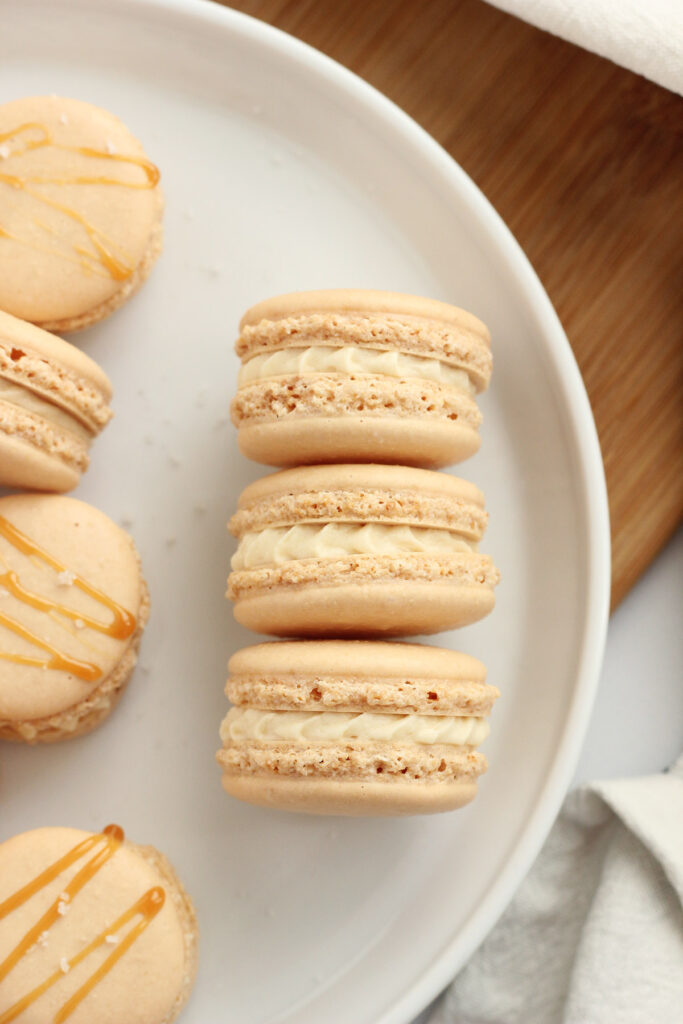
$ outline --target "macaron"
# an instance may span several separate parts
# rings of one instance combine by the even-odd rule
[[[109,379],[96,363],[73,345],[27,322],[0,311],[0,485],[50,491],[67,491],[76,486],[89,463],[89,449],[91,442],[113,416],[109,404],[113,391]]]
[[[231,414],[242,452],[255,461],[275,466],[336,462],[384,462],[435,468],[465,460],[479,449],[481,416],[474,396],[488,386],[492,365],[489,332],[484,324],[468,312],[436,300],[389,292],[362,290],[331,290],[294,293],[267,300],[249,309],[242,319],[236,350],[243,362]]]
[[[157,168],[146,156],[142,146],[116,116],[88,103],[52,95],[19,99],[0,105],[0,309],[54,331],[76,331],[99,321],[123,304],[143,284],[161,250],[163,202]]]
[[[254,631],[282,636],[376,637],[431,633],[472,623],[492,611],[499,574],[490,557],[477,551],[487,520],[482,493],[473,484],[446,474],[402,466],[361,464],[306,467],[282,471],[258,480],[244,490],[228,527],[239,540],[228,582],[228,597],[233,601],[236,620]]]
[[[0,499],[0,738],[30,743],[49,742],[73,738],[94,728],[113,710],[134,670],[140,641],[149,613],[149,596],[132,539],[100,510],[73,498],[54,495],[12,495]]]
[[[194,907],[166,857],[152,846],[140,846],[127,841],[120,827],[111,824],[98,833],[63,827],[40,828],[19,834],[0,844],[0,1024],[63,1024],[168,1024],[175,1020],[190,994],[196,972],[198,933]]]
[[[488,718],[499,691],[486,683],[486,669],[475,658],[448,650],[416,644],[327,640],[268,643],[245,648],[231,657],[226,693],[234,705],[221,725],[222,748],[217,754],[226,791],[239,799],[260,805],[319,814],[388,815],[429,813],[456,809],[475,797],[478,777],[486,770],[486,757],[476,749],[489,733]]]

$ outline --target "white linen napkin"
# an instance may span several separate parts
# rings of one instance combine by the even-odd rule
[[[501,920],[437,1005],[427,1024],[681,1024],[683,1015],[683,756],[669,772],[654,776],[590,784],[571,793],[539,857]]]
[[[492,4],[541,28],[605,57],[678,93],[683,93],[683,0],[487,0]]]

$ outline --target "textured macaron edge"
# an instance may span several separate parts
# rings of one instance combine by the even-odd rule
[[[351,676],[326,674],[290,675],[283,673],[230,674],[225,689],[226,695],[234,705],[269,710],[315,711],[328,710],[343,712],[366,711],[484,717],[489,715],[499,694],[497,688],[484,682],[433,677],[406,676]]]
[[[51,423],[44,418],[20,407],[0,400],[0,431],[9,437],[18,439],[50,456],[58,459],[70,468],[80,472],[86,471],[89,465],[88,444],[85,440]],[[2,467],[0,467],[0,480],[2,477]]]
[[[85,377],[60,364],[57,360],[31,350],[27,344],[18,341],[14,344],[0,337],[0,377],[33,393],[48,402],[62,409],[79,421],[95,435],[109,422],[113,414],[108,404],[111,397],[111,386],[106,386],[99,377],[97,381]],[[62,340],[55,338],[55,342]]]
[[[294,743],[285,741],[259,742],[255,741],[231,742],[218,751],[216,758],[224,771],[242,774],[274,774],[281,776],[311,777],[338,779],[380,779],[390,784],[392,778],[466,780],[475,781],[488,767],[484,754],[470,748],[435,744],[398,743],[390,741],[345,740],[341,742],[322,742]]]
[[[140,642],[150,614],[150,603],[149,590],[143,576],[138,556],[138,566],[140,574],[140,600],[136,616],[137,622],[136,628],[117,663],[109,674],[82,700],[52,715],[36,719],[0,719],[0,739],[31,744],[47,744],[76,738],[91,731],[104,721],[114,709],[122,696],[137,664]]]
[[[320,373],[308,376],[296,375],[250,383],[239,389],[231,404],[231,420],[236,427],[273,420],[281,421],[291,417],[329,416],[333,410],[337,416],[362,416],[367,419],[377,419],[418,416],[464,423],[476,431],[483,420],[475,401],[467,394],[441,382],[374,376],[345,376],[326,373]]]
[[[229,521],[228,528],[235,537],[272,526],[287,526],[331,522],[360,523],[382,523],[390,525],[408,525],[451,530],[473,540],[481,540],[488,521],[488,514],[481,506],[465,500],[407,490],[403,491],[350,489],[346,488],[276,495],[238,509]]]
[[[199,930],[196,912],[193,902],[168,858],[154,846],[137,844],[126,840],[125,845],[135,852],[155,870],[161,878],[166,892],[176,909],[184,939],[184,971],[179,991],[170,1012],[161,1024],[172,1024],[177,1018],[189,998],[195,981],[198,965]]]
[[[235,602],[251,592],[269,590],[282,587],[301,587],[313,584],[319,587],[331,587],[349,582],[381,584],[385,582],[410,581],[453,583],[486,587],[491,589],[499,583],[500,575],[491,558],[477,552],[455,552],[448,555],[432,555],[417,553],[402,555],[355,555],[337,558],[294,560],[278,566],[264,566],[252,569],[234,571],[229,574],[227,596]]]

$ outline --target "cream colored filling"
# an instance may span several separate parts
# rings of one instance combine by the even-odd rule
[[[460,551],[477,551],[476,544],[447,529],[413,527],[403,525],[328,523],[322,526],[315,524],[299,524],[288,527],[269,527],[260,531],[248,532],[243,535],[231,562],[232,570],[251,569],[267,565],[281,565],[289,561],[313,558],[331,558],[357,554],[396,555],[411,553],[444,554]]]
[[[26,388],[20,385],[14,384],[0,377],[0,400],[27,411],[42,418],[58,428],[69,432],[84,441],[89,442],[94,434],[78,420],[64,410]]]
[[[320,712],[271,711],[236,707],[231,710],[223,721],[220,732],[223,743],[253,740],[264,741],[290,740],[297,741],[331,742],[352,739],[417,743],[427,745],[436,744],[475,747],[485,740],[490,731],[487,719],[475,717],[458,717],[430,716],[416,714]]]
[[[326,346],[312,346],[304,349],[288,348],[273,352],[255,355],[242,366],[238,380],[238,387],[260,380],[281,376],[323,373],[336,373],[348,375],[380,375],[401,378],[413,378],[437,381],[471,394],[475,394],[475,388],[467,372],[434,358],[417,356],[393,350],[385,351],[350,345],[336,347]]]

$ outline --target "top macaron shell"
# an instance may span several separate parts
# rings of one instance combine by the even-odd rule
[[[11,729],[14,723],[38,721],[65,712],[87,698],[109,675],[120,662],[135,635],[132,625],[124,636],[111,635],[90,625],[90,619],[105,626],[112,621],[112,610],[103,602],[78,588],[75,577],[79,577],[134,617],[138,627],[145,595],[138,558],[129,536],[99,510],[75,499],[56,495],[14,495],[0,498],[0,728]],[[25,537],[65,567],[61,573],[21,546]],[[67,664],[56,661],[58,654],[88,667],[84,678]],[[21,533],[14,542],[5,527],[6,523]],[[52,603],[73,613],[75,618],[51,609]],[[25,598],[16,597],[18,587]]]
[[[185,929],[166,874],[158,869],[165,866],[159,857],[147,856],[146,848],[124,843],[74,898],[30,953],[24,956],[0,982],[0,1015],[57,972],[59,978],[33,1005],[16,1019],[22,1024],[49,1024],[69,999],[120,944],[130,925],[75,966],[64,972],[65,961],[73,957],[152,888],[162,886],[166,897],[160,911],[106,974],[97,980],[90,992],[68,1017],[68,1024],[163,1024],[175,1018],[175,1007],[181,997],[186,971]],[[29,883],[91,834],[78,829],[61,828],[40,828],[16,836],[0,844],[0,903]],[[36,895],[0,919],[0,963],[5,959],[63,890],[75,872],[73,868],[60,874]],[[82,869],[86,857],[76,865]]]
[[[330,462],[388,462],[435,468],[463,460],[478,450],[480,414],[473,395],[487,387],[492,366],[488,329],[474,316],[446,303],[410,295],[364,290],[334,290],[287,294],[257,304],[242,317],[236,349],[243,362],[237,394],[232,406],[233,423],[239,428],[239,446],[246,456],[273,466]]]
[[[23,320],[0,311],[0,485],[29,489],[67,491],[76,486],[89,461],[88,452],[90,443],[113,415],[109,406],[113,387],[106,374],[93,360],[68,342]]]
[[[156,169],[147,159],[141,145],[117,117],[88,103],[54,96],[40,96],[15,100],[0,106],[0,309],[54,331],[79,330],[111,312],[142,282],[160,249],[160,226],[163,203]]]

